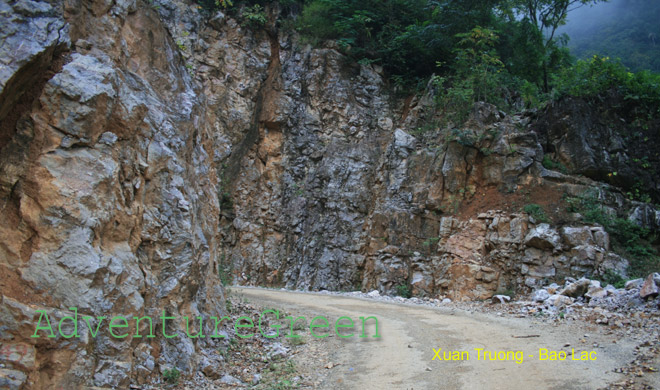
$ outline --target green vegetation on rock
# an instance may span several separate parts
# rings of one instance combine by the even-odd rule
[[[630,261],[629,276],[634,277],[645,277],[652,272],[657,272],[660,267],[660,256],[652,245],[657,239],[657,232],[653,232],[649,229],[641,227],[634,222],[627,219],[618,217],[611,211],[603,206],[602,202],[594,193],[587,193],[579,197],[570,197],[566,199],[569,206],[567,211],[580,213],[584,222],[602,225],[612,238],[613,249]]]

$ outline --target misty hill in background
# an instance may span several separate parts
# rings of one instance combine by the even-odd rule
[[[567,24],[560,29],[560,33],[567,33],[570,38],[568,45],[572,53],[579,58],[584,59],[596,54],[613,58],[620,58],[622,63],[634,71],[647,69],[660,73],[660,0],[612,0],[592,7],[584,6],[569,13]]]

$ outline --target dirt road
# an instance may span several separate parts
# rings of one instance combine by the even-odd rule
[[[301,333],[307,333],[306,341],[324,352],[323,356],[305,361],[307,368],[324,372],[319,388],[337,389],[597,389],[622,378],[612,370],[632,360],[635,345],[633,340],[619,339],[606,335],[602,327],[588,327],[577,324],[545,324],[530,318],[503,318],[493,314],[473,313],[453,309],[398,304],[341,296],[246,288],[232,287],[232,292],[257,304],[290,312],[293,317],[305,316],[309,322],[315,315],[327,317],[330,322],[330,337],[318,339],[311,336],[307,327]],[[342,339],[336,336],[333,323],[341,316],[351,317],[356,322],[355,337]],[[377,316],[381,338],[359,338],[361,317]],[[566,352],[566,360],[543,360],[540,353],[543,349]],[[448,361],[450,351],[457,351],[463,360]],[[499,360],[488,360],[484,351],[499,353]],[[367,336],[375,333],[374,327],[366,326]],[[578,357],[588,357],[590,352],[592,360],[572,360]],[[323,368],[331,362],[334,368]]]

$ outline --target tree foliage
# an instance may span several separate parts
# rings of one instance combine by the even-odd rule
[[[566,23],[568,13],[578,7],[597,3],[606,0],[509,0],[501,2],[499,6],[500,11],[509,21],[514,22],[522,14],[521,28],[530,32],[527,36],[532,47],[536,49],[534,54],[537,61],[536,68],[540,68],[544,91],[548,92],[550,88],[549,81],[550,73],[562,66],[568,56],[566,52],[560,49],[566,44],[565,37],[557,37],[557,29]]]
[[[566,26],[560,28],[559,32],[569,34],[571,38],[568,44],[572,53],[581,59],[587,60],[594,55],[607,56],[615,59],[619,57],[624,65],[635,71],[648,70],[660,72],[660,15],[660,1],[654,0],[612,0],[591,9],[579,9],[570,15]]]
[[[469,32],[455,35],[458,40],[458,47],[454,50],[455,60],[451,76],[436,76],[434,82],[439,92],[437,98],[439,104],[442,108],[446,117],[456,124],[464,121],[475,101],[483,101],[498,105],[502,103],[502,73],[504,69],[504,65],[498,56],[495,47],[499,38],[493,30],[477,26]]]
[[[631,103],[627,111],[638,119],[647,120],[660,116],[660,74],[656,74],[649,71],[631,72],[619,61],[613,61],[606,57],[593,56],[590,60],[579,60],[575,66],[565,68],[555,76],[556,82],[555,95],[567,95],[590,98],[602,96],[606,94],[614,94],[622,97],[624,101]]]
[[[426,77],[437,71],[435,65],[437,61],[451,62],[452,52],[458,42],[456,34],[468,32],[477,25],[492,25],[494,1],[422,0],[314,0],[306,4],[302,15],[298,23],[299,30],[305,34],[324,39],[335,39],[343,50],[358,61],[382,64],[391,75],[404,76],[409,79],[417,77]]]
[[[435,75],[434,83],[438,92],[438,100],[447,111],[464,112],[474,101],[485,101],[504,107],[535,106],[554,96],[569,95],[601,94],[615,89],[629,100],[642,102],[654,116],[657,103],[657,76],[647,73],[632,74],[620,64],[597,57],[571,65],[572,59],[565,45],[566,37],[558,32],[572,9],[594,4],[605,0],[221,0],[196,0],[204,12],[219,10],[238,16],[246,27],[258,29],[267,23],[265,9],[277,2],[281,18],[291,18],[288,26],[293,26],[313,44],[333,39],[342,51],[356,62],[381,65],[395,82],[405,86],[426,85],[429,77]],[[649,0],[629,0],[639,4]]]

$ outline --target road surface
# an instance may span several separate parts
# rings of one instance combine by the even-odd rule
[[[306,334],[309,343],[323,343],[327,356],[307,364],[326,373],[318,387],[332,389],[596,389],[621,379],[613,370],[632,360],[635,344],[633,340],[618,339],[606,334],[606,328],[581,324],[547,324],[532,318],[504,318],[495,314],[475,313],[455,309],[407,305],[343,296],[237,287],[232,287],[232,293],[247,299],[252,303],[289,312],[294,317],[305,316],[308,321],[318,315],[328,318],[330,326],[328,332],[332,337],[317,339],[312,336],[308,327],[297,333]],[[375,316],[378,320],[380,338],[360,338],[361,317]],[[353,338],[340,338],[335,334],[334,323],[340,317],[350,317],[356,324]],[[371,337],[375,332],[373,321],[367,321],[366,332]],[[552,358],[552,351],[558,352],[557,360],[541,360],[544,357]],[[484,351],[497,355],[498,360],[489,360]],[[315,333],[319,335],[326,329],[314,328]],[[560,359],[560,350],[566,353],[565,361]],[[346,335],[351,333],[351,329],[339,329]],[[332,369],[324,368],[328,362],[332,363]],[[449,360],[452,356],[463,360]],[[547,356],[541,355],[547,349]],[[591,360],[573,360],[583,358]]]

